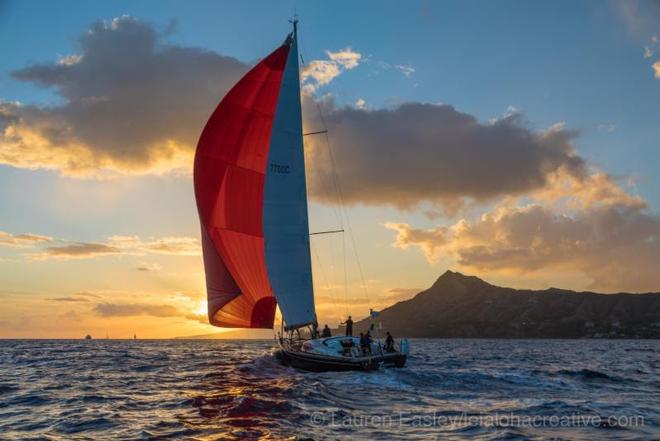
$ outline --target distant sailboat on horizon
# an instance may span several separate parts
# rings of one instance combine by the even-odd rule
[[[384,352],[380,344],[374,344],[362,353],[357,337],[315,338],[317,323],[313,291],[303,139],[297,40],[297,20],[293,20],[293,29],[283,44],[255,66],[227,93],[213,113],[200,136],[194,161],[194,187],[200,222],[207,291],[209,321],[213,326],[236,328],[273,328],[276,307],[279,306],[283,319],[278,356],[285,364],[309,370],[373,369],[383,365],[404,366],[408,352],[407,341],[402,341],[400,351]],[[310,338],[305,339],[299,330],[308,326]]]

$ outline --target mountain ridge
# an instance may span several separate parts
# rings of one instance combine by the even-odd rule
[[[475,276],[464,275],[458,272],[446,271],[427,289],[420,292],[408,300],[401,301],[380,311],[378,319],[382,322],[383,333],[386,329],[400,337],[441,338],[660,338],[660,293],[626,293],[604,294],[587,291],[579,292],[556,288],[541,290],[519,289],[495,286]],[[369,318],[356,322],[355,332],[365,331],[369,326]]]

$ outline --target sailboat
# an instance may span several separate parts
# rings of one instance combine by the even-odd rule
[[[245,74],[224,97],[210,117],[200,136],[194,160],[194,188],[201,228],[201,238],[206,280],[209,324],[220,327],[241,328],[273,328],[276,308],[280,309],[283,320],[278,340],[280,347],[276,355],[285,364],[307,370],[367,370],[387,366],[404,366],[408,353],[408,344],[403,340],[397,351],[385,352],[378,341],[361,347],[357,337],[316,338],[317,318],[315,310],[310,248],[297,41],[297,20],[293,20],[293,30],[281,45]]]

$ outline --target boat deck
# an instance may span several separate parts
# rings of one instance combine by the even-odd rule
[[[369,350],[365,353],[360,349],[358,337],[350,337],[338,336],[311,340],[289,342],[284,344],[276,354],[283,364],[306,370],[315,371],[360,370],[373,370],[381,367],[404,367],[408,353],[407,341],[403,340],[398,351],[386,352],[379,343],[373,342]]]

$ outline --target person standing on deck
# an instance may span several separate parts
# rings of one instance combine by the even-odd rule
[[[384,348],[386,352],[395,352],[394,344],[394,340],[392,336],[389,331],[386,334],[385,344]]]
[[[346,336],[352,336],[353,327],[353,323],[352,318],[349,314],[347,321],[340,323],[346,325]]]
[[[368,330],[366,334],[360,333],[360,344],[363,355],[371,355],[372,353],[371,346],[373,341],[372,339],[369,331]]]

